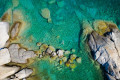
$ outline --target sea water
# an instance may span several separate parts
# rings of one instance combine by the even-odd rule
[[[33,80],[104,80],[104,75],[101,69],[100,70],[100,66],[97,62],[93,61],[92,57],[90,56],[90,52],[89,47],[85,45],[87,44],[82,36],[82,31],[83,27],[82,26],[82,22],[86,20],[89,22],[91,22],[95,20],[107,20],[115,22],[118,26],[120,21],[118,13],[119,14],[120,14],[119,7],[118,8],[120,1],[118,0],[12,0],[0,0],[0,16],[2,16],[8,9],[12,8],[13,12],[16,10],[20,10],[22,12],[24,19],[26,22],[25,30],[18,36],[25,36],[18,42],[25,46],[31,50],[37,50],[39,47],[36,46],[36,43],[39,42],[49,45],[51,45],[58,49],[68,50],[75,49],[75,54],[80,57],[82,58],[82,63],[77,65],[77,67],[73,70],[70,69],[64,66],[55,66],[55,64],[54,63],[50,63],[49,59],[36,61],[32,64],[32,67],[36,68],[37,72],[34,76],[32,76]],[[50,13],[51,22],[47,22],[49,21],[41,15],[41,10],[43,9],[45,8],[49,9]],[[32,37],[32,42],[29,42],[30,37]],[[36,77],[36,79],[34,78],[33,77]]]

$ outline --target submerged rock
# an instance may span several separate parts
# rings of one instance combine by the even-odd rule
[[[0,65],[3,65],[9,63],[11,60],[9,52],[7,48],[3,48],[5,49],[0,50]]]
[[[41,10],[41,15],[45,18],[47,19],[50,18],[50,10],[47,8],[45,8]]]
[[[13,25],[11,33],[11,37],[12,39],[16,37],[18,35],[20,27],[21,27],[21,22],[15,22]]]
[[[70,51],[65,51],[64,54],[68,55],[69,53],[70,55]]]
[[[79,63],[81,63],[81,58],[79,56],[77,59],[76,57],[76,62]]]
[[[75,60],[77,56],[74,54],[73,53],[70,57],[71,60]]]
[[[67,57],[63,57],[62,59],[64,63],[65,62],[67,61]]]
[[[109,32],[105,32],[102,36],[100,32],[100,35],[98,31],[98,33],[94,31],[94,32],[91,33],[89,37],[89,42],[88,40],[90,48],[94,59],[98,61],[104,68],[106,71],[110,76],[111,77],[115,78],[116,79],[120,79],[120,31],[116,28],[111,28]]]
[[[19,70],[19,67],[12,67],[0,66],[0,80],[2,80],[9,76],[14,74],[15,73]]]
[[[50,10],[48,8],[44,8],[41,10],[41,14],[43,18],[48,19],[49,24],[51,21],[52,21],[50,15]]]

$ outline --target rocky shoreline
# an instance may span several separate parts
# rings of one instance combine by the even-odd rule
[[[25,68],[21,70],[20,67],[16,66],[7,66],[5,65],[11,62],[18,63],[24,64],[22,63],[27,63],[27,59],[32,58],[36,56],[34,52],[33,51],[29,51],[23,48],[19,48],[21,47],[17,44],[11,44],[9,47],[5,48],[6,44],[8,45],[8,43],[6,43],[9,38],[8,31],[9,33],[9,23],[5,22],[0,22],[0,39],[1,37],[0,42],[0,49],[1,47],[0,52],[0,80],[18,80],[22,79],[26,80],[24,79],[29,76],[31,73],[32,75],[33,70],[28,68]],[[14,36],[17,34],[18,30],[17,29],[13,32],[12,32]]]

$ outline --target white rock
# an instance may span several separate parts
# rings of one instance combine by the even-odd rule
[[[7,48],[3,48],[5,49],[0,50],[0,65],[3,65],[9,63],[11,60],[9,52]]]
[[[9,38],[8,32],[9,30],[9,23],[7,22],[0,22],[0,48],[3,48],[4,47],[6,42]]]
[[[11,46],[10,44],[9,51],[11,58],[12,62],[16,62],[19,63],[20,61],[20,59],[18,53],[18,49],[20,48],[18,44],[12,44]]]
[[[39,56],[39,58],[42,58],[43,57],[41,53]]]
[[[49,48],[45,51],[49,54],[53,53],[51,52],[53,51]]]
[[[59,57],[63,56],[63,54],[64,50],[59,50],[58,49],[57,54]]]
[[[24,69],[14,75],[18,78],[21,79],[28,77],[31,73],[32,74],[33,71],[30,69],[26,69],[28,68]]]
[[[25,78],[22,80],[27,80]]]
[[[12,62],[21,63],[27,63],[27,59],[31,58],[36,56],[33,51],[27,51],[24,49],[18,49],[20,48],[18,44],[12,44],[11,46],[10,44],[9,50],[11,57]]]
[[[51,56],[52,54],[52,56],[56,56],[56,52],[52,52]]]
[[[12,67],[0,66],[0,80],[2,80],[7,77],[14,74],[15,73],[19,70],[19,67]]]
[[[14,27],[11,32],[11,38],[13,38],[18,34],[20,26],[20,23],[16,23],[15,22]]]

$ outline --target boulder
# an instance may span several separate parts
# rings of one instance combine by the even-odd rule
[[[22,48],[21,50],[20,47],[18,44],[12,44],[11,46],[10,44],[9,50],[11,57],[12,62],[21,63],[27,63],[27,59],[32,58],[36,56],[33,51],[26,51],[26,50]]]
[[[90,34],[88,44],[89,42],[89,46],[91,50],[93,58],[101,64],[109,75],[114,78],[116,79],[120,79],[120,62],[119,64],[120,60],[120,33],[118,29],[114,29],[110,32],[108,32],[103,35],[105,36],[101,35],[100,35],[96,32],[95,31]]]
[[[9,52],[7,48],[3,48],[5,49],[1,49],[0,52],[0,65],[3,65],[9,63],[11,60]]]
[[[11,75],[15,74],[19,69],[19,67],[14,66],[12,67],[0,66],[0,80],[2,80]]]
[[[6,42],[9,38],[8,32],[9,30],[9,23],[5,22],[0,22],[0,48],[3,48],[4,47]]]

